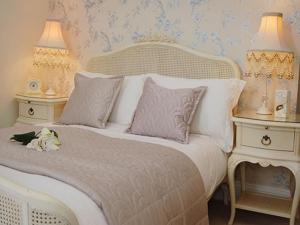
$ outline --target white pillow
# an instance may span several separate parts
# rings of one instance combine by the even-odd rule
[[[118,99],[117,100],[115,104],[109,120],[111,122],[127,125],[129,126],[131,122],[138,104],[138,102],[143,92],[144,82],[145,84],[146,76],[144,75],[136,75],[132,76],[125,76],[121,88]]]
[[[120,92],[109,119],[110,122],[112,122],[129,126],[131,122],[139,100],[142,94],[143,90],[144,83],[146,79],[146,75],[136,75],[132,76],[124,76],[124,80],[123,80]],[[94,73],[83,71],[79,73],[90,78],[100,77],[105,78],[117,77],[112,75],[107,75],[99,73]]]
[[[232,110],[238,104],[238,100],[246,82],[238,79],[187,79],[164,76],[156,74],[149,74],[157,84],[170,89],[185,88],[194,88],[200,86],[206,86],[207,90],[201,101],[195,114],[194,121],[192,122],[191,133],[198,133],[211,136],[215,139],[217,144],[223,151],[228,152],[232,151],[234,135],[232,117]]]

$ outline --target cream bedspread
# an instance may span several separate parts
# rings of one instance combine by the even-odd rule
[[[12,168],[26,172],[48,176],[65,182],[74,186],[89,195],[102,209],[110,225],[148,225],[173,224],[192,225],[208,224],[207,207],[207,201],[201,176],[192,161],[182,153],[163,146],[152,144],[106,137],[83,129],[64,127],[54,128],[58,132],[63,145],[59,152],[53,152],[43,153],[27,150],[22,146],[7,142],[11,134],[32,131],[32,127],[1,129],[0,134],[0,164]]]

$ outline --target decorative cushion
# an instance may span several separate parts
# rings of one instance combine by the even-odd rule
[[[128,130],[129,133],[147,136],[152,136],[171,139],[181,143],[188,143],[190,127],[193,117],[201,98],[205,92],[206,87],[199,87],[191,89],[180,89],[172,90],[158,86],[151,78],[147,78],[145,82],[143,93],[138,103],[131,126]]]
[[[89,78],[83,75],[77,74],[75,76],[75,87],[59,121],[60,123],[69,125],[73,124],[77,124],[100,128],[105,128],[106,123],[109,117],[111,112],[120,90],[122,84],[123,78]]]
[[[167,88],[192,88],[200,86],[206,86],[207,88],[205,95],[201,101],[195,115],[195,117],[191,125],[191,133],[197,133],[211,136],[219,147],[225,152],[229,152],[233,149],[234,129],[233,131],[232,113],[233,109],[237,104],[246,82],[238,79],[191,79],[177,78],[154,74],[148,74],[157,84]]]
[[[141,97],[143,90],[144,83],[146,79],[147,75],[134,75],[130,76],[124,76],[124,79],[122,83],[121,89],[115,104],[113,108],[110,116],[109,121],[110,122],[121,124],[129,126],[131,122],[136,108],[140,97]],[[94,78],[99,77],[104,78],[108,78],[117,77],[112,75],[106,75],[99,73],[94,73],[83,71],[79,73],[90,78]]]

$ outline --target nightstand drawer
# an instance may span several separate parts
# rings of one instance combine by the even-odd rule
[[[254,147],[273,150],[284,151],[294,151],[294,142],[295,134],[294,129],[274,127],[256,126],[252,126],[248,125],[250,126],[243,126],[242,129],[241,139],[242,143],[241,144],[245,146]]]
[[[26,103],[20,102],[19,107],[19,112],[20,116],[35,119],[42,119],[46,120],[48,117],[48,110],[47,106],[39,105],[32,103]]]

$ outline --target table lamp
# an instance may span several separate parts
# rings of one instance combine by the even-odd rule
[[[34,63],[33,61],[34,66],[46,68],[50,70],[61,69],[69,69],[70,65],[69,60],[69,51],[67,50],[65,42],[63,38],[61,26],[60,22],[56,20],[47,20],[45,26],[43,33],[39,41],[34,50]],[[51,79],[48,79],[48,89],[45,94],[49,96],[53,96],[57,94],[56,93],[52,86]]]
[[[290,80],[294,78],[293,70],[294,54],[287,47],[283,37],[283,14],[275,12],[271,12],[267,13],[263,13],[261,21],[260,28],[253,42],[252,49],[247,52],[246,67],[246,71],[245,76],[253,76],[258,79],[262,76],[265,80],[265,93],[262,99],[261,106],[257,109],[257,114],[269,115],[273,113],[268,106],[268,80],[275,76],[279,79],[286,79]]]

